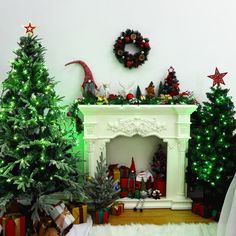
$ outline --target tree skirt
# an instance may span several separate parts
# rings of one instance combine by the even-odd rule
[[[110,224],[104,225],[93,226],[89,232],[89,236],[153,236],[190,236],[188,235],[195,236],[216,236],[217,228],[217,223],[203,224],[187,224],[183,223],[181,224],[176,224],[158,225],[146,224],[142,225],[140,224],[136,224],[120,226],[111,226]]]

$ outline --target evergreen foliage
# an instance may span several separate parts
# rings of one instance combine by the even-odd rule
[[[234,109],[234,105],[228,93],[229,89],[224,89],[219,86],[215,88],[211,87],[211,92],[207,93],[207,97],[209,101],[203,103],[194,114],[192,121],[192,138],[190,141],[188,157],[189,155],[189,160],[188,181],[191,186],[201,186],[204,191],[204,196],[206,201],[209,200],[212,204],[215,198],[215,204],[217,208],[220,208],[229,185],[236,171],[236,137],[234,133],[236,126],[236,121],[234,117],[235,113]]]
[[[111,204],[118,196],[118,192],[116,189],[117,184],[116,181],[114,181],[112,176],[108,177],[108,168],[106,162],[105,158],[104,160],[102,153],[100,157],[100,158],[97,162],[96,172],[94,177],[89,177],[85,184],[85,190],[86,194],[88,197],[92,202],[96,209],[99,209],[104,208]]]
[[[20,38],[19,47],[15,52],[16,58],[12,63],[8,77],[3,83],[3,90],[0,102],[0,184],[0,204],[1,216],[12,201],[16,200],[21,203],[27,205],[31,208],[33,221],[38,219],[40,212],[46,211],[61,199],[84,198],[81,185],[79,182],[81,175],[78,171],[78,154],[73,151],[74,140],[69,129],[66,130],[64,108],[57,104],[63,99],[57,95],[54,89],[56,82],[49,75],[48,71],[44,64],[44,57],[45,49],[41,44],[39,38],[31,34]]]
[[[158,150],[155,153],[153,157],[153,159],[151,165],[151,169],[154,174],[155,172],[155,175],[159,175],[164,178],[166,177],[166,156],[164,152],[163,147],[160,143],[158,146]]]

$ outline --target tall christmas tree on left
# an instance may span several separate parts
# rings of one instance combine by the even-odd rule
[[[65,118],[62,107],[58,105],[62,98],[56,95],[54,88],[56,83],[49,75],[47,68],[45,67],[44,56],[45,50],[37,36],[33,35],[34,26],[30,24],[26,27],[26,36],[20,37],[19,48],[15,51],[16,57],[11,67],[8,77],[3,83],[3,89],[0,104],[0,205],[1,215],[5,212],[8,206],[14,201],[23,204],[28,205],[30,215],[33,220],[39,219],[40,212],[48,213],[51,206],[62,199],[82,198],[83,194],[82,187],[80,183],[81,174],[79,173],[77,165],[79,159],[77,154],[72,151],[74,143],[65,126]]]

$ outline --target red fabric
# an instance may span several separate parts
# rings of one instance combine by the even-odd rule
[[[164,181],[157,181],[157,189],[161,191],[159,192],[162,194],[162,198],[164,196],[166,196],[166,182]]]
[[[136,181],[135,184],[135,188],[138,190],[142,189],[141,188],[141,181]]]
[[[95,211],[95,224],[99,224],[98,223],[99,216],[98,211]]]
[[[130,189],[134,188],[135,183],[135,179],[131,178],[129,179],[128,180],[128,188]]]
[[[18,215],[12,215],[3,217],[2,221],[3,229],[3,235],[6,236],[25,236],[25,217],[17,214]]]
[[[203,217],[207,218],[211,216],[211,206],[203,206],[205,205],[201,202],[194,202],[192,206],[192,212]]]
[[[120,192],[120,196],[121,198],[129,196],[128,195],[128,191],[127,190],[123,190]]]
[[[103,223],[106,224],[109,222],[109,216],[108,211],[105,211],[103,215],[104,219]]]
[[[121,189],[127,188],[128,184],[128,178],[121,178],[120,181],[120,185]]]
[[[136,169],[133,157],[132,158],[130,169],[131,172],[136,172]]]

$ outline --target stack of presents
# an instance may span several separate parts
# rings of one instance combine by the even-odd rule
[[[27,235],[36,236],[64,235],[66,235],[75,223],[76,224],[86,223],[87,219],[87,205],[83,203],[71,203],[66,205],[62,201],[57,204],[50,210],[50,214],[47,216],[41,216],[39,221],[35,222],[31,227],[30,232],[27,231]],[[28,224],[31,224],[31,222],[27,222],[25,216],[19,213],[11,213],[3,216],[0,220],[1,225],[0,226],[1,231],[3,236],[26,236],[26,228],[30,228]]]
[[[109,165],[109,175],[113,177],[115,181],[116,179],[118,183],[121,191],[120,192],[120,197],[122,198],[126,197],[139,199],[143,196],[141,194],[142,190],[147,192],[147,197],[158,199],[159,199],[161,195],[163,198],[166,194],[166,185],[165,176],[160,174],[155,174],[153,173],[149,170],[142,171],[138,173],[136,171],[135,163],[133,157],[131,163],[130,167],[129,167],[122,165],[117,164]]]

